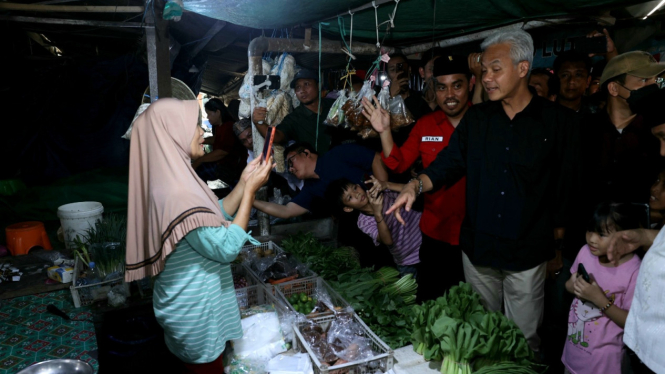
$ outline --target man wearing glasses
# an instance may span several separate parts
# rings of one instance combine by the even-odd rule
[[[286,206],[268,202],[256,200],[254,204],[255,208],[272,216],[285,219],[300,216],[311,210],[315,198],[323,198],[329,184],[338,179],[345,178],[362,185],[367,180],[369,175],[374,175],[379,181],[387,181],[388,177],[380,156],[372,150],[356,144],[343,144],[332,149],[325,154],[321,156],[308,143],[295,143],[287,148],[285,152],[287,165],[289,172],[301,180],[305,181],[303,188]]]

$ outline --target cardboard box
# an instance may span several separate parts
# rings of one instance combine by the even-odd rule
[[[54,266],[47,269],[47,273],[49,278],[57,281],[63,283],[68,283],[72,281],[74,272],[74,268],[70,267],[62,266]]]

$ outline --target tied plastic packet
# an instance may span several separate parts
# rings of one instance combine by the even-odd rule
[[[367,126],[370,125],[369,121],[362,113],[362,98],[367,97],[371,100],[374,93],[370,81],[365,81],[359,93],[352,99],[347,100],[344,106],[345,115],[350,129],[353,131],[358,131]]]
[[[414,122],[415,122],[413,116],[406,106],[404,101],[401,95],[397,95],[397,96],[391,99],[389,104],[390,118],[390,126],[392,131],[396,131],[403,127],[407,126]]]
[[[303,344],[307,345],[313,353],[316,358],[321,362],[331,364],[338,360],[338,358],[331,349],[327,341],[327,332],[322,325],[310,321],[300,327],[300,332],[303,338]],[[301,346],[301,352],[306,352],[305,348]]]
[[[345,122],[344,110],[343,112],[342,108],[348,99],[347,97],[346,90],[341,90],[338,97],[333,104],[326,118],[323,123],[329,126],[337,127]]]
[[[341,110],[344,115],[344,128],[352,129],[355,123],[355,115],[353,112],[354,104],[357,94],[355,91],[349,91],[346,101],[342,104]],[[353,114],[352,118],[348,117]]]
[[[331,323],[327,333],[327,341],[330,348],[337,357],[348,362],[371,359],[374,355],[371,346],[371,340],[365,336],[365,332],[361,325],[357,323],[354,317],[353,309],[348,308],[336,314],[336,318]]]

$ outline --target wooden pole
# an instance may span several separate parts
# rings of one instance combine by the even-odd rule
[[[54,5],[32,4],[24,4],[0,2],[0,10],[22,11],[39,12],[63,12],[76,13],[80,12],[91,13],[143,13],[145,8],[142,6],[98,6],[76,5]]]
[[[146,22],[155,24],[153,29],[146,29],[146,41],[147,45],[150,89],[151,102],[155,101],[159,98],[172,97],[171,82],[171,72],[170,63],[168,21],[162,19],[164,4],[163,0],[156,0],[154,3],[154,18],[152,11],[146,12]]]

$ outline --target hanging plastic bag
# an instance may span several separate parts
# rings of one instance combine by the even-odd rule
[[[359,93],[355,99],[355,104],[356,122],[355,126],[358,130],[362,130],[363,128],[370,127],[371,129],[371,124],[369,120],[362,114],[363,109],[362,102],[362,98],[367,98],[371,103],[374,95],[374,90],[371,86],[371,81],[365,81],[362,88]]]
[[[390,110],[390,126],[392,131],[396,131],[403,127],[407,126],[414,122],[415,122],[413,116],[406,106],[404,101],[401,96],[402,95],[398,95],[391,99],[389,104]]]
[[[384,109],[388,111],[390,111],[390,106],[391,100],[390,96],[389,85],[385,85],[381,90],[378,95],[378,99],[380,106]]]
[[[338,127],[339,125],[344,123],[344,111],[341,109],[347,100],[346,90],[341,90],[338,97],[332,105],[330,111],[323,123],[329,126]]]
[[[356,116],[354,109],[355,98],[357,97],[357,92],[353,91],[348,94],[346,102],[342,105],[341,109],[344,114],[344,118],[345,128],[349,128],[353,130],[355,129]]]

